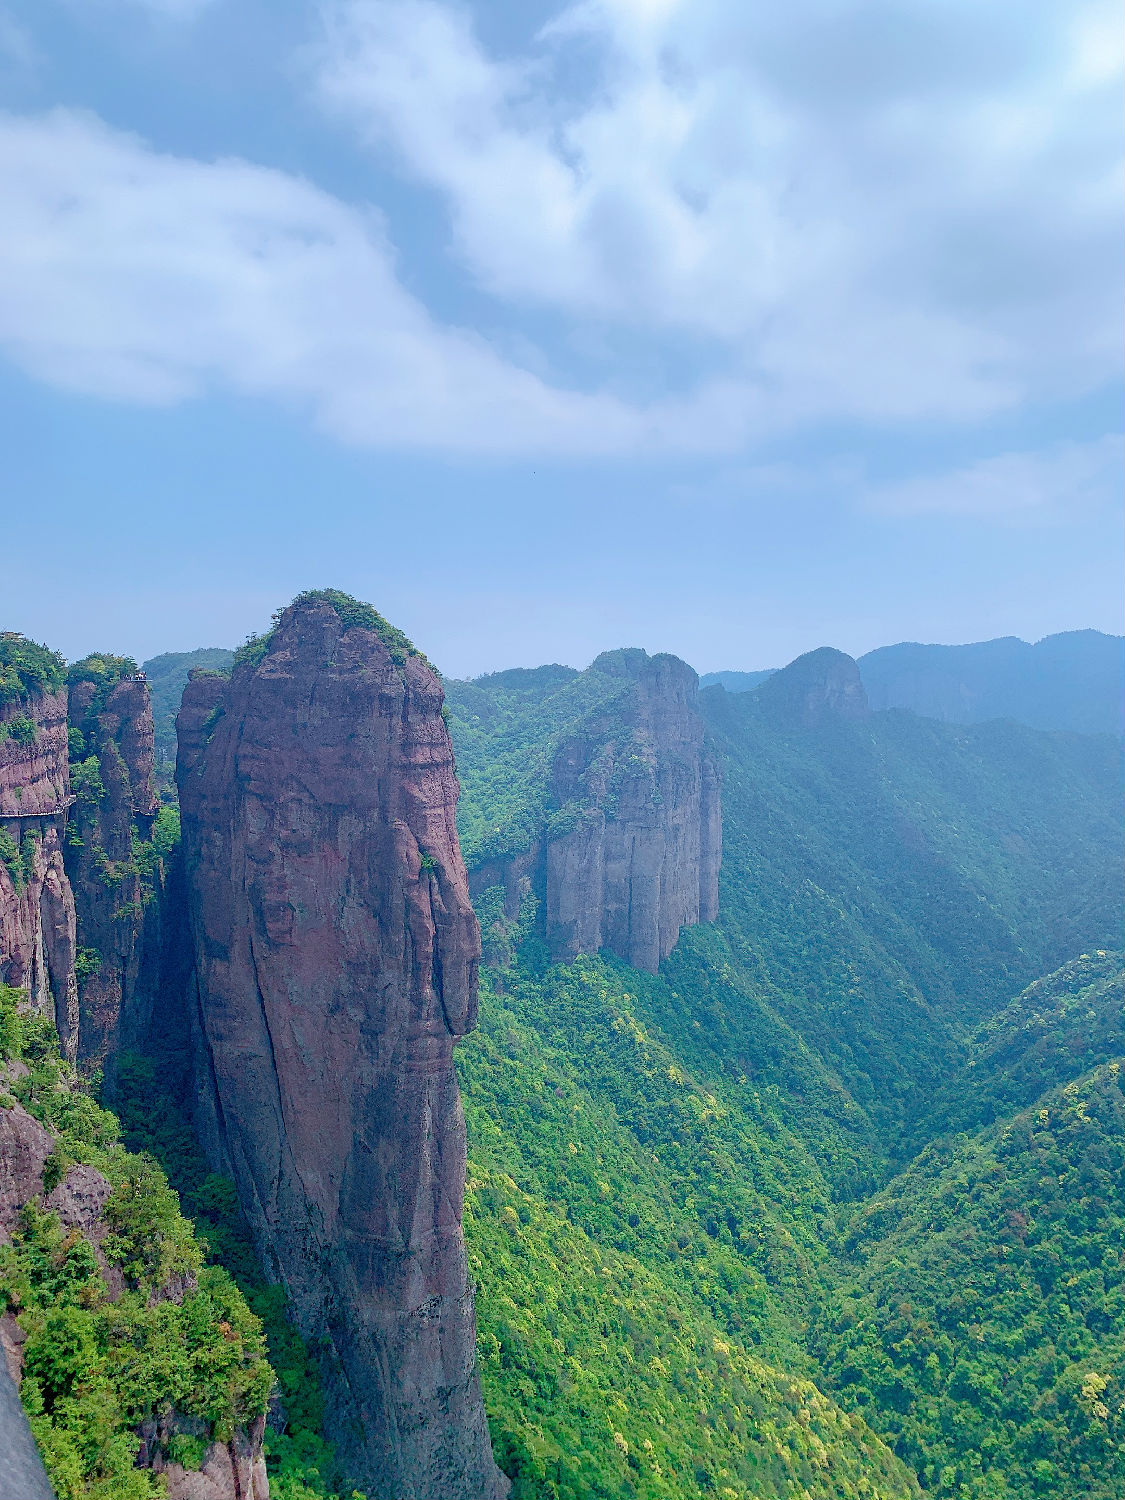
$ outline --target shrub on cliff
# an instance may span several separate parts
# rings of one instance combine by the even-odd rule
[[[71,1068],[59,1058],[55,1030],[43,1017],[21,1010],[21,992],[0,986],[0,1062],[23,1064],[8,1070],[7,1089],[58,1139],[43,1175],[48,1191],[78,1161],[94,1167],[113,1187],[102,1216],[109,1231],[101,1240],[101,1256],[78,1230],[64,1231],[57,1217],[34,1199],[23,1206],[9,1244],[0,1247],[0,1305],[15,1313],[27,1336],[21,1397],[60,1500],[147,1500],[163,1491],[150,1469],[136,1469],[140,1423],[180,1416],[203,1422],[209,1435],[222,1441],[263,1413],[276,1381],[267,1359],[261,1323],[225,1270],[204,1264],[204,1250],[155,1161],[127,1152],[120,1143],[117,1120],[97,1104]],[[119,1273],[125,1290],[111,1297],[107,1274]]]
[[[295,597],[289,608],[307,604],[325,603],[333,608],[345,629],[359,628],[371,631],[379,637],[397,666],[402,667],[409,657],[416,657],[432,668],[432,664],[404,633],[389,622],[370,605],[336,589],[305,590]],[[274,632],[273,628],[263,634],[252,634],[234,656],[234,666],[246,665],[257,666],[269,649]],[[274,629],[285,611],[278,610],[273,617]]]

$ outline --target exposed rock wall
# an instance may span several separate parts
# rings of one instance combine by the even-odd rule
[[[64,1052],[73,1059],[78,1043],[78,996],[75,972],[76,932],[74,899],[64,866],[62,841],[70,800],[67,755],[66,693],[63,689],[32,694],[0,706],[0,801],[0,982],[26,989],[35,1008],[55,1020]],[[34,734],[25,737],[27,723],[33,725]]]
[[[82,773],[75,772],[77,799],[65,848],[67,868],[75,898],[80,945],[89,954],[96,954],[96,968],[84,976],[81,987],[79,1057],[104,1065],[111,1087],[114,1060],[121,1048],[137,1045],[143,1019],[137,1012],[137,992],[145,945],[157,946],[160,905],[149,898],[159,878],[158,860],[151,849],[142,849],[139,864],[136,846],[149,838],[158,808],[154,776],[153,718],[148,683],[130,674],[105,691],[92,681],[78,679],[69,687],[69,721],[82,737]]]
[[[694,671],[677,657],[633,650],[605,653],[590,669],[620,679],[624,692],[587,717],[555,754],[552,798],[559,811],[549,825],[546,862],[547,934],[553,958],[565,959],[606,948],[643,970],[653,971],[671,951],[683,927],[716,918],[721,850],[721,809],[719,769],[704,747],[704,728],[697,706],[698,680]]]
[[[439,681],[422,659],[391,644],[396,662],[378,629],[346,628],[331,604],[305,599],[285,610],[258,661],[236,665],[231,681],[196,675],[185,692],[179,720],[179,782],[192,935],[201,1132],[215,1161],[233,1174],[263,1262],[285,1285],[301,1330],[329,1347],[331,1426],[355,1481],[377,1500],[493,1500],[507,1488],[492,1459],[476,1368],[474,1312],[461,1227],[465,1166],[464,1125],[452,1062],[453,1043],[475,1023],[479,937],[455,830],[457,788]]]

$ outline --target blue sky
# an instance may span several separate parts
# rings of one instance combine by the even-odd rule
[[[452,675],[555,659],[578,665],[618,643],[677,651],[700,669],[771,666],[824,642],[856,653],[899,639],[958,641],[1090,626],[1120,631],[1125,453],[1121,351],[1122,44],[1116,5],[1062,0],[795,0],[781,8],[728,0],[502,0],[0,0],[0,479],[3,622],[76,655],[96,646],[138,654],[240,640],[300,588],[333,584],[374,602]]]

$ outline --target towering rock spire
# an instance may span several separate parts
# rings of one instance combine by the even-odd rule
[[[475,1360],[475,1319],[461,1226],[465,1170],[464,1124],[452,1061],[453,1044],[475,1023],[479,937],[455,830],[457,787],[438,678],[406,640],[368,607],[328,591],[295,600],[267,638],[245,649],[229,680],[197,674],[186,689],[179,719],[179,782],[192,933],[201,1127],[211,1153],[234,1177],[264,1264],[285,1284],[303,1333],[327,1341],[333,1431],[353,1479],[376,1500],[494,1500],[508,1489],[492,1459]]]
[[[704,725],[697,708],[698,680],[694,671],[677,657],[631,649],[604,653],[589,670],[619,681],[621,690],[603,707],[590,713],[560,746],[554,760],[552,797],[559,810],[547,828],[547,934],[553,957],[564,959],[606,948],[640,968],[653,972],[671,951],[682,928],[717,916],[721,851],[721,812],[718,768],[704,746]]]
[[[156,946],[160,903],[150,900],[160,881],[160,852],[149,842],[158,808],[154,779],[153,719],[148,685],[131,660],[103,654],[86,658],[70,667],[68,705],[75,804],[65,850],[67,868],[76,903],[79,939],[87,967],[80,994],[80,1058],[102,1065],[112,1093],[118,1051],[136,1043],[144,1026],[138,989],[146,938]]]
[[[61,658],[14,633],[0,634],[0,982],[26,990],[34,1008],[54,1019],[64,1052],[73,1060],[78,1044],[78,997],[75,968],[76,948],[75,905],[63,862],[62,839],[71,799],[68,773],[65,669]]]

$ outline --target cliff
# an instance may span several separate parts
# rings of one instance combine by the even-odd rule
[[[193,947],[200,1130],[214,1160],[233,1175],[263,1263],[285,1284],[300,1330],[324,1346],[331,1428],[354,1480],[376,1500],[491,1500],[507,1490],[492,1460],[475,1359],[475,1321],[461,1225],[465,1172],[464,1125],[452,1060],[453,1045],[475,1022],[479,937],[455,830],[457,787],[438,678],[400,633],[346,595],[303,595],[282,613],[273,632],[241,653],[230,680],[197,674],[188,684],[180,714],[178,772]]]
[[[721,815],[718,768],[703,747],[703,723],[696,708],[697,680],[694,670],[675,657],[632,650],[604,653],[590,668],[624,688],[608,705],[591,713],[561,744],[554,755],[552,799],[557,809],[547,828],[547,935],[553,958],[564,959],[606,948],[638,967],[653,972],[673,948],[682,927],[715,919],[718,905],[718,875],[721,856]]]
[[[722,844],[721,781],[716,761],[705,746],[696,673],[677,657],[627,648],[602,654],[582,673],[556,666],[491,674],[471,682],[447,683],[447,703],[464,798],[459,816],[474,899],[485,901],[488,962],[504,968],[510,958],[510,935],[524,900],[524,924],[532,910],[556,961],[605,949],[650,972],[669,954],[684,926],[716,919]]]
[[[70,667],[68,704],[75,802],[65,846],[66,866],[75,899],[83,970],[80,997],[79,1057],[104,1066],[111,1087],[115,1057],[123,1046],[137,1045],[141,1022],[136,1012],[138,984],[146,939],[155,948],[160,908],[150,900],[161,873],[159,853],[150,842],[158,807],[154,776],[153,717],[148,686],[129,659],[97,654]]]
[[[62,841],[70,800],[67,754],[66,698],[61,658],[11,632],[0,636],[0,982],[25,990],[36,1010],[54,1020],[64,1051],[73,1058],[78,1044],[78,997],[75,971],[76,943],[75,907],[63,860]]]

